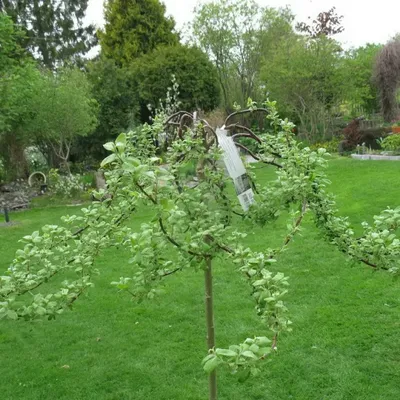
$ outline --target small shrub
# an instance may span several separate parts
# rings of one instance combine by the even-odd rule
[[[360,118],[356,118],[348,124],[346,128],[343,131],[344,140],[341,143],[341,150],[344,151],[350,151],[356,148],[357,145],[360,144],[361,136],[360,127],[360,123],[361,119]]]
[[[323,142],[318,142],[313,144],[309,146],[311,150],[315,151],[321,148],[325,149],[328,153],[337,153],[338,151],[339,145],[342,140],[342,138],[338,137],[334,137],[332,140]]]
[[[46,159],[43,154],[37,147],[33,146],[32,146],[25,149],[25,154],[28,165],[29,171],[31,173],[39,171],[42,172],[47,172],[48,170],[48,164]]]
[[[383,150],[387,151],[400,152],[400,134],[394,134],[389,136],[388,136],[384,139],[381,142],[381,146]]]

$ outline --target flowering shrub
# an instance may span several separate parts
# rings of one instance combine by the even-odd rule
[[[44,156],[40,150],[36,147],[32,146],[25,149],[26,160],[27,160],[30,172],[34,172],[39,171],[43,172],[48,170],[48,165],[46,160]]]
[[[88,190],[90,185],[84,183],[81,175],[78,174],[74,175],[60,175],[58,169],[51,169],[49,172],[50,190],[54,195],[67,198],[71,198],[77,196],[82,193]]]

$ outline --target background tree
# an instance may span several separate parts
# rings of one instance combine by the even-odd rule
[[[198,110],[209,111],[218,106],[220,97],[217,72],[214,66],[209,60],[206,54],[197,48],[178,45],[171,47],[164,47],[140,58],[133,65],[131,70],[140,106],[140,115],[139,117],[141,121],[148,121],[150,114],[148,107],[149,104],[153,109],[159,106],[167,91],[171,84],[171,77],[174,75],[179,88],[179,94],[178,99],[181,103],[182,107],[189,110]]]
[[[364,115],[369,116],[380,111],[380,106],[376,83],[375,84],[373,73],[378,53],[379,53],[383,46],[376,44],[367,44],[367,45],[354,49],[349,50],[344,56],[340,74],[343,74],[342,81],[346,87],[344,94],[344,99],[346,111],[353,117]]]
[[[314,140],[329,137],[332,131],[333,118],[339,111],[339,107],[343,99],[344,83],[339,72],[342,61],[341,49],[337,42],[325,36],[314,38],[299,36],[294,36],[289,40],[285,40],[277,51],[264,63],[261,75],[261,79],[271,97],[276,98],[283,106],[281,110],[284,114],[293,118],[299,126],[300,132],[307,140]]]
[[[76,61],[81,56],[85,54],[96,44],[95,30],[94,25],[84,26],[83,21],[88,4],[88,0],[0,0],[0,11],[6,12],[13,20],[17,24],[22,27],[26,33],[26,37],[20,41],[21,45],[29,50],[33,56],[37,56],[46,67],[51,68],[57,65],[70,61]]]
[[[105,6],[105,25],[104,30],[98,32],[102,51],[105,56],[114,60],[119,66],[128,64],[141,55],[149,53],[160,45],[172,45],[177,44],[179,40],[178,36],[174,31],[175,23],[173,18],[165,16],[166,9],[164,4],[157,0],[110,0]]]
[[[0,105],[0,156],[3,160],[8,178],[11,179],[18,177],[23,177],[27,172],[27,166],[24,154],[24,148],[30,139],[24,128],[30,122],[32,115],[31,104],[31,100],[38,87],[40,80],[40,73],[30,58],[25,54],[24,50],[20,47],[19,42],[23,36],[23,32],[16,28],[10,17],[0,12],[0,96],[1,100]]]
[[[87,64],[87,68],[88,72],[87,77],[91,85],[93,98],[98,102],[98,124],[94,132],[87,136],[78,138],[78,149],[85,149],[81,154],[77,154],[77,157],[86,156],[88,151],[97,159],[104,158],[106,153],[102,145],[106,142],[115,138],[122,132],[126,132],[134,122],[134,118],[135,112],[138,108],[137,96],[131,72],[126,68],[121,68],[117,66],[114,60],[102,57]]]
[[[344,27],[342,25],[343,16],[338,15],[335,7],[333,7],[326,12],[319,13],[317,17],[310,24],[303,22],[296,24],[296,29],[300,32],[305,33],[311,37],[315,38],[321,36],[332,36],[340,33],[344,31]],[[311,18],[309,16],[309,21]]]
[[[85,136],[93,131],[97,123],[96,113],[97,109],[96,101],[92,98],[90,85],[84,73],[76,69],[65,68],[59,71],[55,74],[50,73],[44,74],[40,90],[36,94],[32,100],[34,105],[34,114],[35,116],[29,125],[29,129],[34,136],[36,141],[42,144],[43,152],[48,155],[52,153],[61,161],[61,165],[69,172],[68,162],[72,146],[77,137]]]
[[[249,97],[256,99],[265,94],[260,92],[259,74],[263,58],[267,58],[272,50],[279,46],[280,41],[292,31],[291,24],[293,16],[289,9],[276,9],[265,7],[260,7],[254,0],[221,0],[200,5],[195,11],[195,17],[192,27],[193,41],[203,50],[207,53],[216,66],[223,96],[223,105],[229,111],[235,100],[244,105]]]
[[[398,90],[400,79],[400,38],[395,38],[382,48],[377,58],[375,72],[375,80],[379,91],[382,111],[385,121],[389,122],[398,117],[400,115],[398,102],[396,96]]]
[[[24,37],[24,33],[14,25],[12,19],[4,13],[0,11],[0,43],[1,47],[0,58],[0,70],[3,74],[7,70],[14,66],[25,56],[24,52],[19,43]]]

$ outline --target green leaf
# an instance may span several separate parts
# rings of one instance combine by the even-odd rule
[[[258,358],[252,351],[248,350],[245,351],[240,354],[245,357],[254,359],[258,359]]]
[[[277,282],[283,279],[284,278],[284,274],[280,272],[278,272],[273,278],[272,277],[273,281]]]
[[[136,173],[141,171],[137,169],[141,166],[141,164],[140,160],[137,159],[132,157],[128,157],[126,158],[125,158],[123,166],[124,170],[129,171],[127,172],[132,172]]]
[[[103,146],[106,150],[111,151],[115,151],[115,144],[113,142],[109,142],[103,145]]]
[[[214,354],[214,357],[210,359],[206,362],[205,363],[203,367],[204,371],[209,374],[216,369],[221,362],[220,359],[218,359]]]
[[[250,277],[254,276],[257,272],[257,270],[253,269],[251,269],[247,271],[247,273]]]
[[[118,150],[123,151],[125,149],[126,145],[126,135],[125,133],[121,133],[117,138],[115,142],[115,144]]]
[[[264,347],[259,349],[258,354],[260,357],[271,353],[272,351],[273,350],[269,347]]]
[[[160,200],[160,204],[164,210],[168,211],[172,209],[174,205],[172,204],[174,203],[170,202],[167,198],[161,198]]]
[[[257,354],[259,350],[259,346],[255,344],[252,344],[249,349],[251,351],[256,354],[256,352]]]
[[[257,337],[256,340],[257,344],[261,347],[262,347],[269,344],[270,342],[271,344],[271,340],[266,337]]]
[[[7,312],[7,316],[9,319],[16,320],[18,319],[18,314],[13,310],[8,310]]]
[[[111,163],[116,160],[117,156],[114,154],[112,154],[110,155],[104,159],[101,163],[101,167],[103,167]]]
[[[218,347],[215,351],[215,352],[218,356],[222,356],[233,357],[237,356],[237,353],[235,351],[226,349],[218,349]]]
[[[215,357],[215,354],[210,354],[206,356],[202,361],[202,365],[203,365],[209,360]]]
[[[153,171],[148,171],[143,174],[153,179],[155,178],[155,175]]]
[[[26,256],[25,255],[25,252],[23,250],[19,249],[16,251],[16,255],[22,257]]]

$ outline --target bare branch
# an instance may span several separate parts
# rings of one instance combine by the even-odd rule
[[[225,121],[224,126],[228,126],[228,122],[233,118],[236,116],[246,114],[250,114],[256,112],[260,112],[268,114],[269,112],[269,110],[265,108],[258,108],[253,110],[251,109],[246,109],[237,111],[231,114],[227,117]]]

